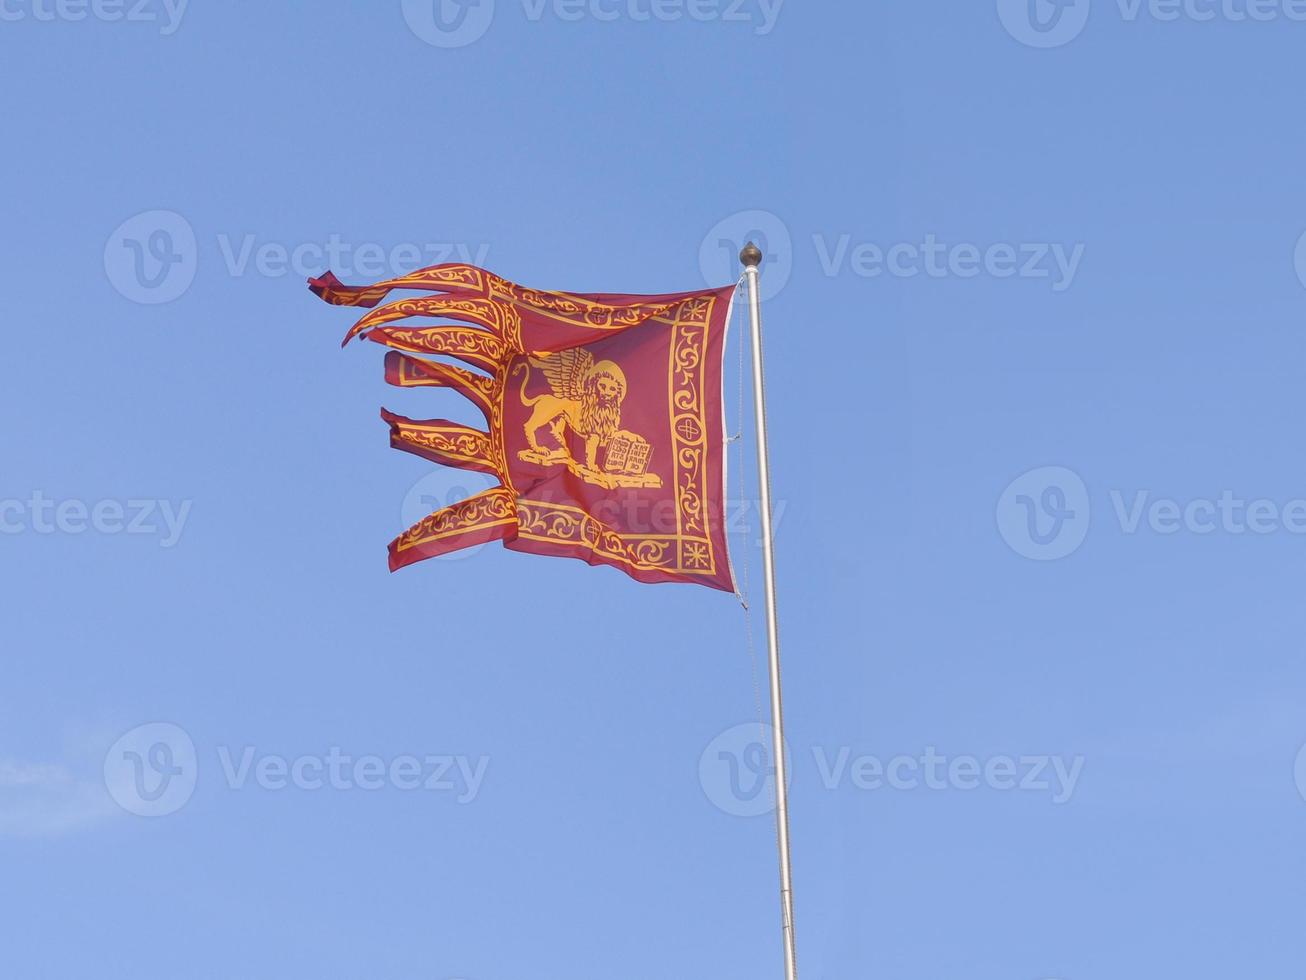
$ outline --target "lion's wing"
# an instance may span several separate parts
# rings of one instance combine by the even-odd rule
[[[568,399],[580,399],[582,395],[582,387],[584,379],[593,363],[592,353],[583,348],[573,348],[564,350],[539,358],[538,363],[542,369],[555,396]]]

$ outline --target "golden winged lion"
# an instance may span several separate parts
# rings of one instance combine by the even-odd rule
[[[627,383],[623,370],[610,360],[595,361],[591,352],[583,348],[575,348],[548,354],[530,356],[515,369],[523,373],[520,395],[523,405],[533,409],[523,429],[533,452],[545,458],[571,458],[566,433],[573,432],[584,441],[585,467],[597,471],[598,450],[620,431],[621,407],[627,391]],[[527,397],[526,389],[530,374],[528,363],[544,372],[552,393]],[[539,433],[547,426],[559,445],[558,449],[547,448],[540,443]]]

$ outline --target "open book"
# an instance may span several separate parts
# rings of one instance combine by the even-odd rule
[[[652,450],[651,444],[641,437],[629,432],[621,431],[614,434],[607,446],[604,468],[605,472],[635,475],[642,475],[647,471]]]

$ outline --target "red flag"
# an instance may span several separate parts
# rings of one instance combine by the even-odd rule
[[[308,282],[313,292],[331,304],[373,308],[349,332],[392,348],[385,358],[385,380],[401,387],[432,386],[456,389],[482,410],[488,426],[484,431],[442,420],[412,420],[382,410],[394,446],[438,463],[494,474],[500,485],[429,515],[390,543],[390,569],[498,538],[512,550],[567,557],[618,567],[640,582],[690,582],[734,592],[727,550],[724,511],[725,471],[722,360],[734,286],[667,295],[578,294],[527,289],[471,265],[446,263],[365,287],[345,287],[330,272]],[[377,305],[394,289],[424,290],[432,294]],[[458,324],[411,322],[414,317],[453,319]],[[476,370],[419,355],[447,355]]]

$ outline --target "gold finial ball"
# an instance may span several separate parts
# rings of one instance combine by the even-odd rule
[[[747,267],[759,267],[763,257],[763,252],[750,240],[741,251],[739,257],[742,264]]]

